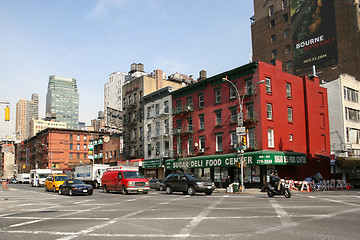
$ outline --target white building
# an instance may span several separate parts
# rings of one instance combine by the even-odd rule
[[[324,84],[323,86],[328,89],[329,121],[330,127],[330,137],[331,151],[339,161],[337,161],[337,167],[332,169],[337,173],[342,173],[345,180],[345,173],[351,173],[357,166],[360,167],[360,105],[359,101],[360,81],[356,79],[352,76],[347,74],[341,74],[338,79]]]
[[[164,159],[172,158],[173,141],[172,126],[172,113],[171,115],[172,97],[170,94],[173,88],[169,86],[144,96],[142,100],[144,103],[144,128],[143,133],[144,145],[144,161],[143,166],[146,170],[145,174],[149,177],[154,176],[154,175],[159,178],[165,178],[163,164]]]
[[[67,128],[67,124],[64,122],[49,121],[38,119],[32,119],[30,123],[30,137],[32,137],[36,135],[39,132],[47,128],[56,128],[65,129]]]

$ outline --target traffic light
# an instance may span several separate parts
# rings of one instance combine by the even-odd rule
[[[7,107],[5,109],[5,121],[10,121],[10,109],[11,108]]]
[[[247,142],[246,136],[243,136],[241,142],[243,148],[246,148]]]

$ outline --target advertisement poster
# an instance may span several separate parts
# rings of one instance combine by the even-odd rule
[[[335,17],[335,13],[334,0],[290,0],[292,25],[293,46],[294,48],[293,55],[294,53],[294,73],[297,74],[309,69],[314,65],[318,68],[331,65],[336,64],[338,60],[337,49],[337,41]]]

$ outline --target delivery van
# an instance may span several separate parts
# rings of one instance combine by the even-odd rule
[[[105,171],[101,179],[102,186],[103,192],[107,193],[110,191],[120,191],[124,194],[133,193],[140,193],[147,194],[150,189],[149,182],[138,170],[130,169],[122,168],[124,169]]]

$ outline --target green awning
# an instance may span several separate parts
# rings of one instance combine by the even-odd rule
[[[145,159],[144,161],[143,159],[142,166],[144,168],[158,168],[162,167],[162,163],[161,159]]]
[[[196,157],[165,160],[165,170],[174,169],[202,168],[217,167],[237,167],[239,162],[239,157],[237,153],[230,154],[216,155],[211,155]],[[307,161],[306,154],[302,153],[292,152],[288,152],[274,151],[262,150],[264,151],[244,152],[244,162],[249,165],[295,165],[306,164]]]
[[[306,153],[290,152],[275,151],[261,150],[263,151],[247,152],[244,155],[244,160],[247,164],[252,165],[295,165],[306,164],[307,160]]]

